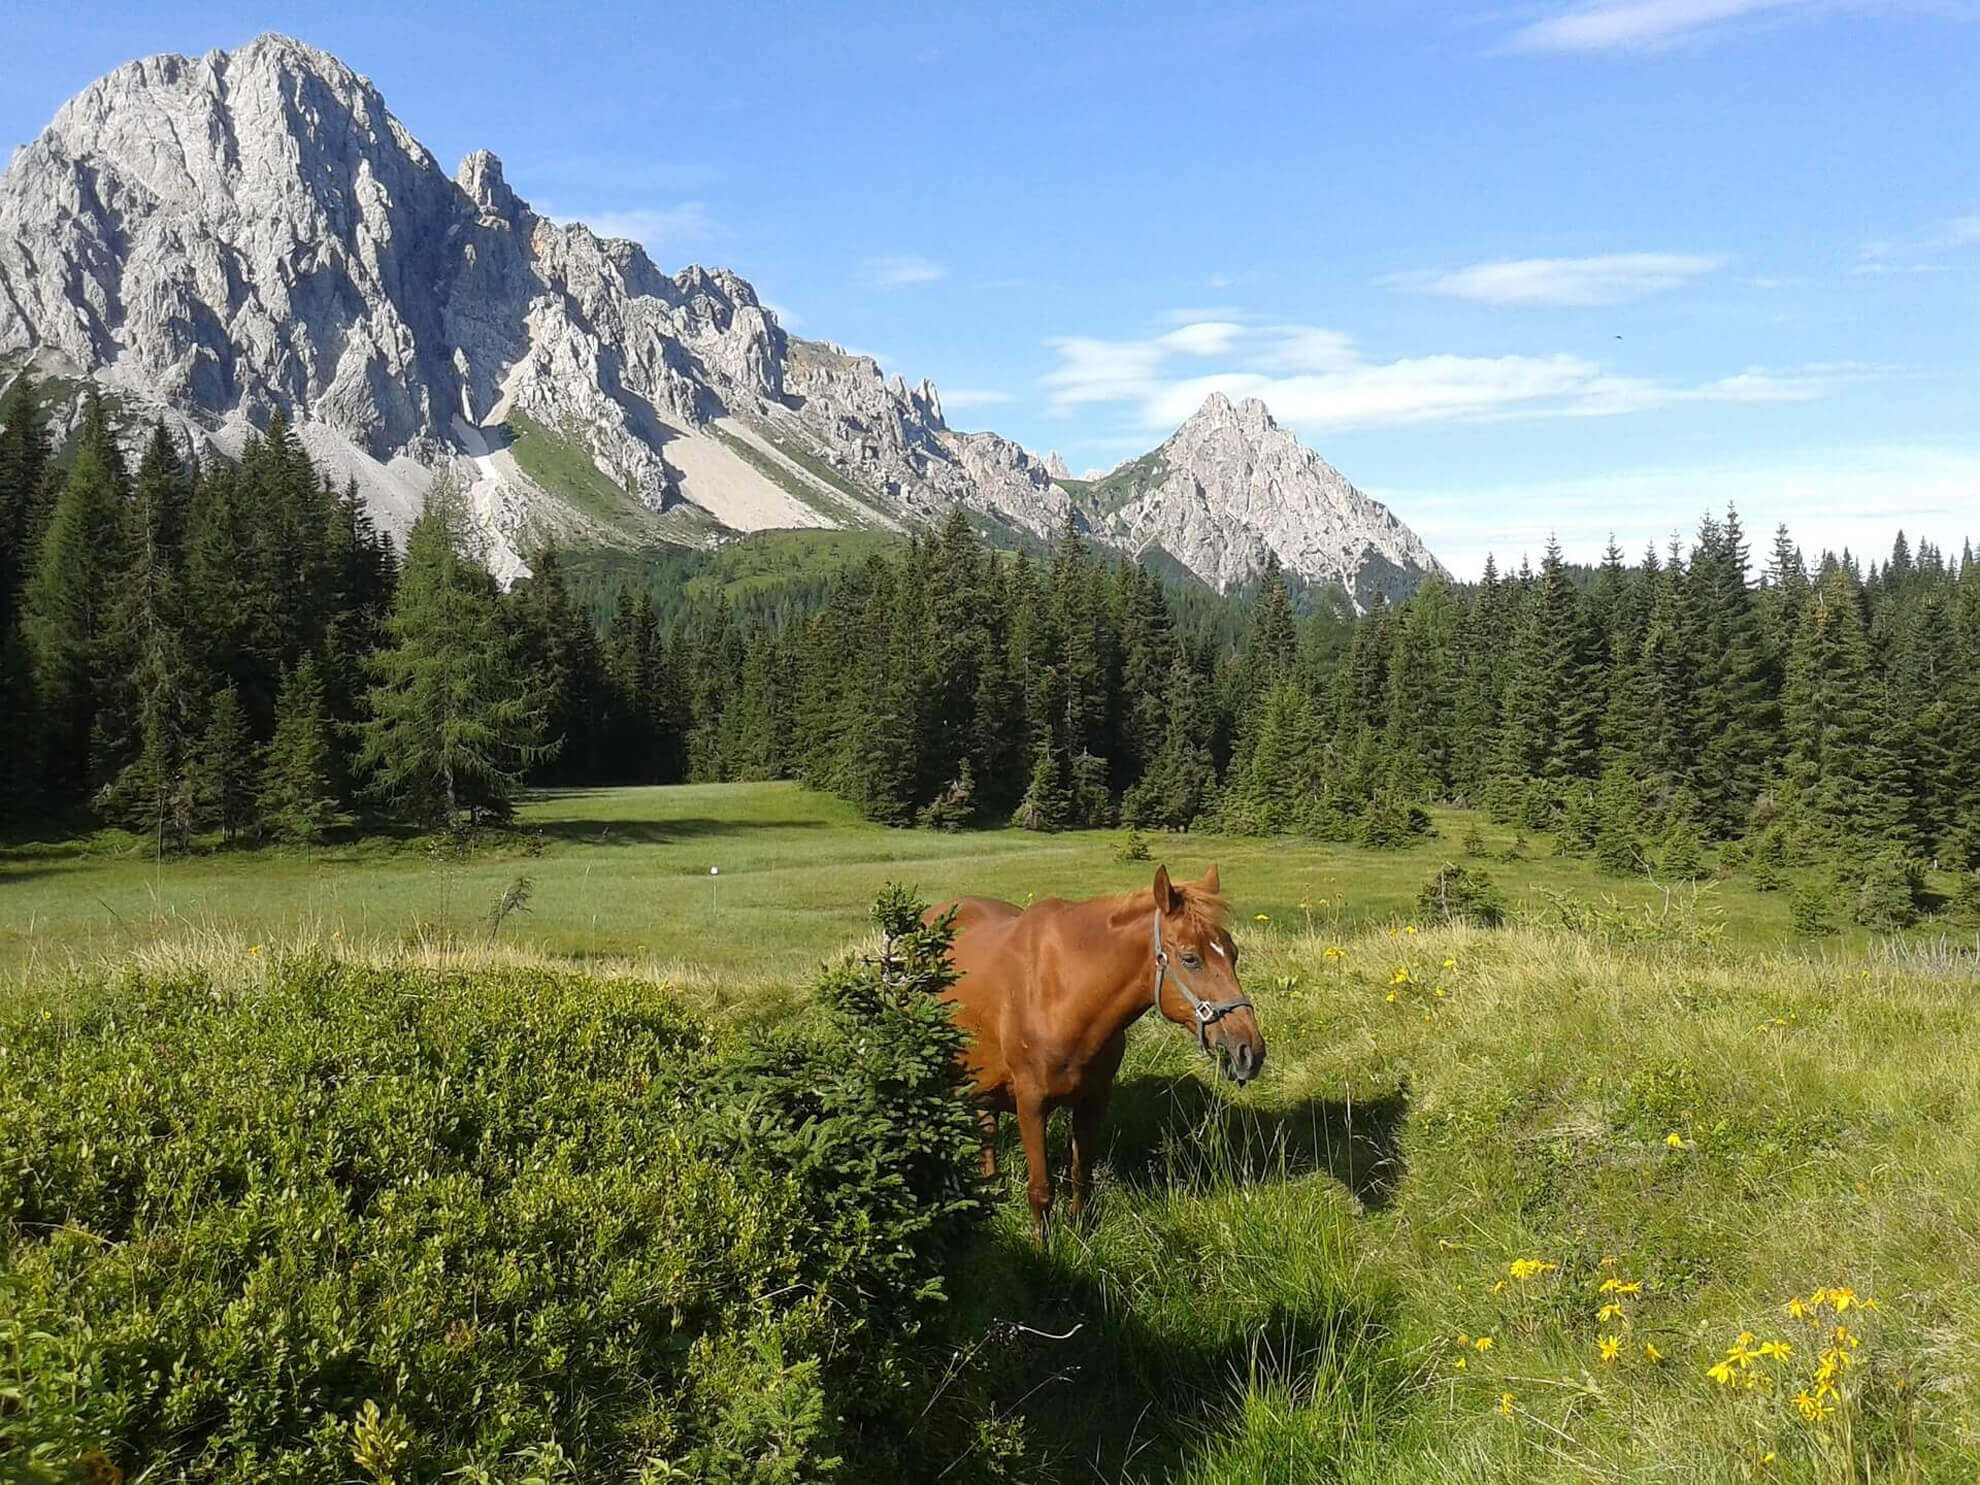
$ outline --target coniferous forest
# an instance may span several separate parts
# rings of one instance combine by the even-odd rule
[[[1980,562],[1897,541],[1885,560],[1802,553],[1783,529],[1757,559],[1734,511],[1704,518],[1691,544],[1574,569],[1550,546],[1540,565],[1458,586],[1433,578],[1402,604],[1356,617],[1336,602],[1302,617],[1276,571],[1247,599],[1206,601],[1065,532],[1046,554],[992,551],[962,518],[876,555],[769,612],[743,613],[720,596],[664,607],[631,586],[593,602],[552,550],[506,595],[471,555],[461,497],[440,486],[398,553],[374,528],[355,488],[332,489],[279,418],[235,466],[186,467],[162,428],[130,469],[97,402],[58,461],[30,377],[20,377],[0,409],[0,780],[10,813],[92,817],[182,850],[198,839],[312,841],[387,824],[448,828],[506,818],[526,784],[789,778],[847,797],[875,821],[942,828],[1005,820],[1039,830],[1114,824],[1399,844],[1429,828],[1427,803],[1476,805],[1625,874],[1699,875],[1708,844],[1768,886],[1792,863],[1831,858],[1914,880],[1924,862],[1980,869]]]

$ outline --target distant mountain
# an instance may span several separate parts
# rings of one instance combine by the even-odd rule
[[[132,422],[165,415],[189,445],[231,456],[280,409],[319,462],[361,484],[385,528],[402,532],[438,470],[465,483],[490,563],[505,579],[526,571],[524,553],[547,536],[574,545],[708,544],[736,531],[807,527],[897,529],[933,524],[960,505],[999,540],[1036,542],[1075,516],[1102,542],[1138,553],[1154,547],[1222,589],[1256,575],[1269,549],[1296,575],[1362,593],[1405,586],[1437,565],[1412,534],[1272,423],[1261,405],[1212,401],[1158,451],[1089,485],[994,433],[952,430],[933,385],[886,378],[872,359],[786,334],[746,281],[720,268],[662,273],[639,245],[540,217],[509,188],[493,154],[474,152],[450,179],[366,81],[333,56],[273,34],[232,52],[150,58],[121,67],[71,100],[0,176],[0,375],[29,362],[72,396],[93,378]]]

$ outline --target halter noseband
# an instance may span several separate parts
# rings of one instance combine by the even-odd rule
[[[1210,1050],[1207,1040],[1208,1028],[1237,1009],[1254,1009],[1248,999],[1241,997],[1218,1001],[1207,1001],[1193,992],[1178,970],[1173,973],[1174,982],[1192,1008],[1199,1047],[1207,1056]],[[1154,914],[1153,937],[1155,966],[1154,1004],[1159,1014],[1163,986],[1171,974],[1168,956],[1162,942],[1160,928],[1162,913],[1158,904]]]

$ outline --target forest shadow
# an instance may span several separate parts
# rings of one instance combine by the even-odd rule
[[[1110,1144],[1108,1160],[1118,1180],[1137,1188],[1287,1181],[1324,1173],[1343,1185],[1365,1208],[1379,1210],[1389,1203],[1405,1169],[1400,1140],[1411,1102],[1406,1085],[1366,1100],[1307,1099],[1285,1107],[1252,1107],[1227,1101],[1194,1076],[1139,1076],[1117,1083],[1109,1110]]]
[[[675,844],[698,838],[744,834],[754,831],[814,830],[824,828],[825,821],[786,820],[755,822],[730,818],[682,817],[661,820],[544,820],[532,819],[519,828],[557,842],[595,846],[627,846]]]

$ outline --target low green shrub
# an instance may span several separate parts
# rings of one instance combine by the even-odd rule
[[[876,1408],[897,1407],[914,1371],[891,1358],[941,1295],[941,1273],[982,1216],[974,1120],[957,1084],[958,1030],[939,1001],[944,931],[922,929],[902,893],[882,902],[888,947],[876,963],[841,966],[821,983],[822,1014],[758,1047],[713,1038],[664,987],[548,973],[370,969],[311,956],[268,965],[245,992],[200,979],[136,978],[64,1017],[22,1012],[0,1027],[0,1449],[10,1480],[80,1479],[91,1458],[128,1476],[206,1481],[386,1479],[813,1479],[874,1446],[861,1430]]]
[[[1911,926],[1917,918],[1924,885],[1923,865],[1893,848],[1877,852],[1866,864],[1853,894],[1851,916],[1858,924],[1882,931],[1893,931]]]
[[[1505,902],[1489,874],[1481,869],[1446,863],[1423,886],[1417,898],[1418,911],[1427,918],[1443,922],[1466,922],[1489,927],[1503,923],[1506,916]]]

